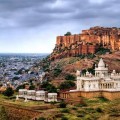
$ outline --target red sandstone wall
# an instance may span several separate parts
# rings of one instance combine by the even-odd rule
[[[80,92],[80,96],[87,98],[100,97],[101,97],[101,93],[99,92]]]
[[[116,92],[112,92],[102,91],[103,92],[97,91],[93,91],[87,92],[81,91],[78,91],[74,92],[68,92],[60,93],[60,98],[65,99],[69,99],[78,100],[81,98],[79,97],[84,97],[90,99],[88,98],[100,97],[104,97],[110,100],[119,99],[120,99],[120,91]]]
[[[117,99],[119,98],[120,100],[120,91],[116,92],[102,92],[102,96],[103,96],[108,99],[110,100]]]
[[[111,45],[113,50],[115,49],[114,43],[118,44],[117,42],[119,41],[120,37],[119,32],[120,34],[120,31],[116,29],[110,28],[94,27],[95,28],[91,28],[88,30],[84,30],[83,29],[82,34],[78,34],[67,36],[58,36],[56,42],[57,45],[59,45],[61,40],[62,40],[62,45],[64,42],[65,46],[69,46],[67,45],[70,44],[77,42],[75,41],[79,41],[83,40],[87,42],[94,43],[100,43],[100,42],[104,45],[109,45],[109,44]]]
[[[82,54],[88,54],[88,45],[82,45]]]
[[[93,45],[89,45],[88,48],[88,53],[90,53],[94,54],[96,51],[96,47]]]

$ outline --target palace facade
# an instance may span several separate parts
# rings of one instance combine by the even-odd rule
[[[77,88],[76,90],[72,90],[61,93],[61,95],[60,95],[62,99],[74,99],[79,100],[80,97],[92,98],[95,97],[104,97],[111,100],[120,98],[120,73],[116,73],[116,72],[114,69],[112,73],[108,73],[108,65],[104,63],[103,59],[101,58],[98,64],[99,65],[95,65],[95,75],[92,74],[87,71],[84,75],[79,71],[76,72],[77,80]]]
[[[116,73],[116,72],[114,69],[113,72],[109,74],[108,71],[108,65],[105,64],[102,58],[101,58],[98,64],[98,67],[96,64],[95,69],[95,75],[93,75],[87,71],[85,75],[80,75],[78,70],[77,72],[77,90],[80,91],[120,91],[120,73]]]

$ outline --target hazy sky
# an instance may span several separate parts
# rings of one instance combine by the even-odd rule
[[[82,29],[84,29],[88,28],[92,26],[107,26],[111,27],[113,26],[120,27],[120,0],[0,0],[0,53],[4,52],[23,53],[48,53],[52,52],[53,47],[54,48],[57,34],[58,35],[64,35],[67,31],[71,31],[73,33],[80,33]]]

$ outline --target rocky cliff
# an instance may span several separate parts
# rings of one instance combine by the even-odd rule
[[[115,27],[111,28],[103,27],[96,26],[98,27],[93,27],[87,30],[82,30],[82,33],[80,34],[71,35],[59,36],[56,39],[56,45],[51,55],[51,60],[63,58],[68,57],[78,56],[84,54],[92,54],[96,53],[99,48],[101,47],[109,49],[112,51],[116,51],[120,50],[120,29]]]

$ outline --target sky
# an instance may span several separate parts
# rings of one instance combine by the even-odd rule
[[[56,36],[63,35],[67,32],[69,31],[73,34],[78,34],[84,29],[88,29],[91,27],[95,26],[114,27],[120,27],[120,0],[0,0],[0,53],[51,53],[55,45],[56,41]]]

